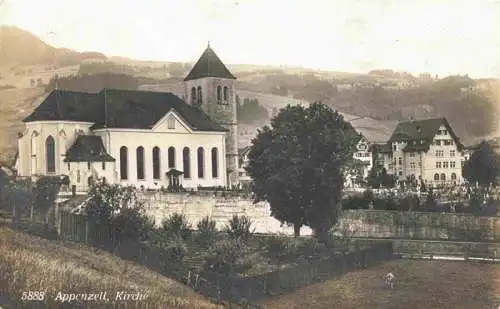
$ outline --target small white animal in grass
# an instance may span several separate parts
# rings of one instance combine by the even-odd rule
[[[384,279],[387,287],[391,289],[395,288],[394,287],[394,280],[395,276],[390,272],[384,276]]]

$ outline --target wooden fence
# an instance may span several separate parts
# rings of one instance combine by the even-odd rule
[[[191,272],[180,265],[167,262],[166,253],[159,248],[155,248],[144,242],[131,241],[117,245],[113,240],[113,236],[105,226],[92,226],[85,217],[65,211],[60,211],[58,230],[61,238],[73,241],[86,243],[111,252],[121,258],[139,263],[155,271],[174,278],[187,284],[194,288],[201,294],[211,298],[253,301],[269,295],[273,295],[293,290],[311,283],[316,282],[351,271],[360,267],[368,267],[378,262],[393,259],[392,242],[378,243],[367,249],[358,251],[345,255],[332,256],[318,260],[303,262],[296,266],[254,277],[231,277],[215,273],[208,272],[197,274]]]
[[[197,280],[196,290],[204,295],[211,297],[216,297],[219,295],[225,298],[236,299],[245,299],[251,301],[255,301],[271,295],[276,295],[286,293],[307,285],[332,278],[360,268],[368,267],[383,261],[387,261],[394,258],[391,242],[375,244],[370,248],[345,255],[341,255],[333,256],[317,260],[307,261],[295,266],[253,277],[230,277],[215,273],[205,273],[201,274],[201,280]]]

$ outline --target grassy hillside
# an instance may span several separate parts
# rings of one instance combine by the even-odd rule
[[[149,293],[149,298],[136,303],[132,301],[114,303],[98,302],[89,304],[91,308],[138,308],[142,309],[185,308],[213,309],[218,308],[185,286],[177,282],[153,272],[145,268],[120,259],[100,250],[92,249],[82,245],[45,240],[14,231],[5,227],[0,228],[0,294],[7,294],[11,300],[20,299],[22,291],[46,291],[47,297],[46,308],[56,309],[64,307],[53,300],[59,291],[67,293],[97,293],[105,290],[110,298],[114,298],[117,291],[141,291]]]
[[[439,261],[423,261],[397,260],[364,270],[352,272],[340,277],[320,283],[308,286],[292,293],[263,301],[263,307],[271,309],[300,309],[304,308],[325,309],[371,309],[375,308],[394,309],[423,309],[432,308],[449,309],[498,308],[500,288],[499,282],[500,266],[496,264],[478,264],[461,262]],[[395,276],[395,290],[390,290],[384,287],[383,276],[391,271]]]
[[[28,115],[40,102],[40,97],[43,93],[43,90],[39,88],[33,88],[31,89],[18,89],[0,90],[0,161],[11,161],[16,153],[17,147],[17,141],[18,133],[24,131],[24,125],[21,120]]]

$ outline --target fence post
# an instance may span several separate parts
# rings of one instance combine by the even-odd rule
[[[30,214],[30,219],[31,223],[34,223],[34,204],[32,204],[29,206]]]
[[[85,220],[85,243],[88,244],[89,240],[89,220]]]

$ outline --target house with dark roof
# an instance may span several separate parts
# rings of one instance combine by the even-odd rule
[[[373,145],[372,150],[374,154],[374,164],[385,167],[389,174],[395,174],[398,180],[418,179],[431,186],[437,186],[449,184],[458,184],[463,182],[462,173],[462,166],[468,155],[468,150],[462,143],[453,130],[446,118],[434,118],[421,120],[404,121],[399,123],[393,132],[388,142],[384,144]]]
[[[104,179],[108,182],[147,188],[175,187],[194,188],[201,186],[229,186],[238,184],[237,122],[234,77],[209,45],[184,80],[186,101],[171,93],[109,89],[104,89],[97,93],[89,93],[60,90],[51,91],[28,117],[24,118],[25,130],[18,140],[19,153],[17,165],[19,176],[32,177],[47,175],[69,175],[71,185],[86,190],[91,180]]]

